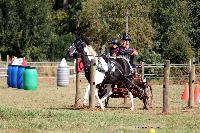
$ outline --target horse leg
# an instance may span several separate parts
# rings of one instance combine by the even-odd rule
[[[111,84],[109,85],[107,85],[105,89],[107,90],[106,94],[100,99],[98,93],[98,89],[95,90],[95,95],[98,101],[98,103],[99,103],[102,110],[105,110],[105,108],[103,104],[103,103],[112,93],[112,89]]]
[[[105,100],[105,108],[107,108],[108,107],[109,97]]]
[[[144,105],[144,109],[150,110],[148,109],[152,108],[152,96],[153,98],[152,90],[151,86],[147,85],[147,87],[145,89],[145,98],[143,100]]]
[[[132,85],[130,81],[132,80],[127,80],[125,84],[128,90],[128,93],[131,100],[131,108],[129,108],[133,111],[134,110],[134,106],[133,95],[131,91],[131,87]]]
[[[86,106],[88,102],[90,89],[90,84],[88,84],[85,90],[84,98],[83,105],[84,106]]]
[[[99,103],[102,110],[105,110],[105,108],[103,104],[104,100],[105,100],[112,94],[112,90],[111,85],[107,85],[107,87],[105,88],[107,91],[105,95],[100,99],[98,95],[98,89],[95,90],[95,95],[98,101],[98,103]]]
[[[83,105],[84,106],[86,106],[88,102],[90,90],[90,84],[88,84],[85,90],[84,98]],[[103,105],[103,104],[100,99],[98,95],[98,89],[95,88],[95,96],[97,100],[100,105],[101,109],[104,110],[105,108]]]
[[[104,102],[111,94],[112,96],[113,91],[112,93],[112,88],[110,83],[109,85],[107,85],[105,89],[107,90],[106,94],[101,98],[101,101]]]
[[[102,101],[101,100],[98,95],[98,89],[95,89],[95,95],[97,100],[100,105],[101,108],[104,112],[105,108]]]

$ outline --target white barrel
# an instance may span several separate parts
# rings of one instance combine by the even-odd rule
[[[57,86],[65,86],[69,85],[70,70],[68,66],[58,66],[57,71]]]

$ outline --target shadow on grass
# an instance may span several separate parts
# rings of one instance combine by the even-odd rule
[[[99,106],[95,106],[95,108],[91,108],[88,106],[80,106],[76,107],[73,105],[65,107],[58,108],[58,107],[53,108],[55,107],[45,108],[43,109],[52,110],[73,110],[88,111],[102,111],[102,110]],[[105,108],[105,110],[103,111],[110,110],[125,109],[130,109],[130,107],[119,107],[115,106],[117,107],[109,107]]]

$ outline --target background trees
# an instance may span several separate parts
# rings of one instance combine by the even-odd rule
[[[139,55],[137,61],[143,61],[147,63],[155,63],[162,62],[163,59],[170,59],[172,63],[183,63],[188,62],[188,59],[194,56],[200,48],[199,41],[199,11],[200,5],[198,1],[194,0],[141,0],[95,0],[95,2],[92,0],[56,0],[52,1],[46,0],[41,1],[33,0],[0,0],[0,51],[4,59],[6,54],[18,56],[18,57],[25,56],[30,60],[49,60],[54,61],[59,60],[64,57],[69,58],[67,49],[78,33],[88,37],[90,42],[99,53],[104,53],[112,37],[121,38],[123,32],[125,32],[125,14],[127,10],[129,14],[129,33],[132,39],[131,46],[137,48],[139,51]]]
[[[51,13],[51,7],[49,3],[47,4],[47,0],[45,1],[27,0],[28,1],[20,0],[12,0],[8,1],[2,1],[1,4],[1,13],[0,13],[2,17],[1,25],[1,30],[2,38],[1,43],[3,50],[7,53],[11,55],[20,56],[26,56],[30,61],[30,59],[35,60],[42,60],[46,59],[47,52],[49,47],[51,35],[51,17],[50,19]]]
[[[200,1],[196,0],[189,0],[190,14],[190,20],[191,24],[190,33],[190,37],[192,41],[192,46],[193,46],[196,53],[197,59],[196,57],[198,63],[200,60]]]
[[[186,1],[172,0],[164,1],[166,0],[155,0],[154,2],[153,8],[154,10],[151,17],[153,21],[153,24],[155,28],[158,33],[155,38],[155,43],[157,46],[156,52],[157,51],[161,54],[163,59],[169,59],[174,63],[183,63],[188,61],[193,55],[193,53],[191,45],[191,41],[189,37],[189,33],[190,25],[189,17],[190,11],[188,7],[188,2]]]
[[[1,53],[6,54],[13,55],[19,57],[25,56],[29,61],[32,60],[42,61],[43,60],[54,60],[59,59],[67,56],[67,50],[69,45],[66,45],[66,43],[73,40],[72,34],[63,34],[65,28],[66,30],[67,25],[63,25],[63,18],[67,17],[67,14],[64,12],[53,12],[51,3],[47,0],[40,1],[34,0],[12,0],[8,1],[1,1],[0,4],[1,8],[0,12],[1,20],[0,35],[2,39],[0,40],[1,46]]]

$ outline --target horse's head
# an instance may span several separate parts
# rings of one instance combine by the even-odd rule
[[[97,54],[94,50],[90,44],[89,46],[89,42],[83,38],[83,39],[78,38],[78,39],[75,40],[71,45],[69,49],[70,55],[72,57],[77,57],[79,55],[84,55],[93,56],[97,56]],[[91,58],[93,57],[89,57],[87,58]]]
[[[83,40],[79,39],[76,39],[71,45],[69,49],[70,53],[70,56],[73,57],[78,54],[82,54],[84,52],[84,48],[86,45],[86,44]]]

